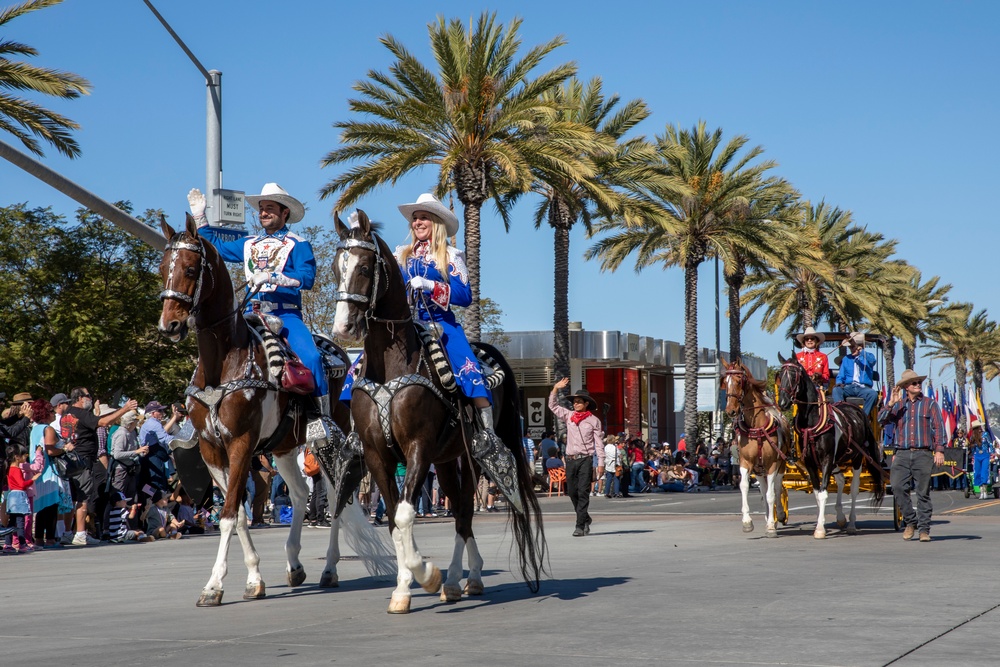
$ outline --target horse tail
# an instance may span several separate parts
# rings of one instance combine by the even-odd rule
[[[867,454],[864,458],[864,465],[873,482],[873,490],[872,507],[876,509],[880,508],[885,496],[885,488],[888,481],[886,471],[882,464],[882,455],[870,423],[865,414],[864,425],[864,441],[863,446]]]
[[[348,504],[339,517],[347,545],[359,556],[371,576],[377,580],[382,581],[394,578],[397,572],[395,549],[389,543],[388,531],[380,531],[370,524],[365,517],[358,501]]]
[[[495,347],[478,341],[474,346],[488,352],[504,374],[502,385],[503,398],[496,429],[497,435],[511,452],[517,464],[519,493],[524,512],[519,514],[508,502],[508,524],[512,529],[518,551],[519,568],[522,578],[533,593],[539,592],[541,575],[547,574],[548,553],[540,505],[534,491],[533,471],[529,468],[522,440],[524,436],[520,410],[519,390],[512,370],[501,353]]]

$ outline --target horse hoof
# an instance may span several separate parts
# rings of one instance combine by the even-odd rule
[[[243,599],[248,600],[266,598],[265,585],[262,581],[255,584],[248,584],[245,589]]]
[[[856,535],[860,532],[859,531],[855,526],[848,526],[847,530],[846,528],[846,533],[849,535]]]
[[[747,533],[753,532],[754,528],[753,523],[751,522],[744,522],[742,525],[742,532]]]
[[[847,525],[847,520],[845,519],[838,519],[836,523],[837,523],[837,527],[841,529],[845,528]]]
[[[328,572],[323,572],[318,585],[322,588],[335,588],[339,587],[339,580],[336,574]]]
[[[294,569],[287,572],[287,582],[290,587],[295,587],[301,585],[306,579],[306,574],[302,565],[299,565]]]
[[[221,605],[223,594],[223,590],[208,590],[202,592],[196,605],[198,607],[215,607]]]
[[[465,595],[482,595],[484,592],[484,587],[482,581],[477,579],[475,580],[471,579],[466,582],[464,590]]]
[[[452,602],[459,601],[462,596],[462,589],[456,585],[450,585],[444,584],[441,589],[440,600],[443,602]]]
[[[405,614],[410,612],[410,607],[411,597],[409,594],[403,595],[398,595],[394,592],[390,600],[390,604],[387,611],[391,614]]]
[[[824,530],[816,530],[813,535],[815,539],[825,539],[826,537],[826,531]]]
[[[765,537],[768,538],[777,538],[778,536],[777,532],[775,528],[770,528],[766,530]]]
[[[429,593],[436,594],[440,590],[442,583],[442,575],[440,570],[437,566],[431,565],[432,570],[425,583],[422,584],[422,588]]]

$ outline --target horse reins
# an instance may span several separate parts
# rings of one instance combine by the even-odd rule
[[[759,443],[766,442],[778,453],[779,457],[783,459],[787,458],[774,441],[778,428],[777,422],[772,415],[768,414],[768,423],[762,427],[753,427],[748,424],[744,413],[747,407],[744,403],[744,399],[747,393],[746,387],[750,382],[744,369],[727,369],[725,374],[727,378],[727,394],[728,392],[728,378],[739,375],[739,387],[742,393],[739,398],[740,408],[739,419],[733,421],[733,429],[748,440],[755,440]],[[755,405],[751,408],[753,412],[765,411],[771,406],[764,404],[759,406]],[[758,445],[758,459],[761,467],[763,467],[763,447]]]

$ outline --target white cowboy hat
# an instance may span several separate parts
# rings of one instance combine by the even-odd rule
[[[274,201],[288,208],[289,212],[287,223],[289,224],[297,222],[303,219],[304,215],[304,205],[298,200],[287,193],[281,186],[276,183],[266,183],[262,188],[261,195],[250,195],[246,196],[246,200],[255,210],[259,209],[259,205],[261,201]]]
[[[904,388],[911,382],[916,381],[923,382],[927,376],[917,375],[917,373],[911,369],[905,369],[902,374],[900,379],[895,386]]]
[[[804,346],[804,339],[811,336],[817,339],[819,344],[822,344],[825,340],[825,334],[816,332],[811,325],[804,330],[804,332],[796,336],[796,340],[799,342],[800,346]]]
[[[976,415],[972,415],[969,420],[968,429],[970,431],[975,428],[982,428],[982,424]]]
[[[414,203],[399,205],[398,208],[401,213],[408,223],[412,221],[412,216],[415,211],[425,211],[437,217],[445,226],[448,236],[456,236],[459,226],[459,221],[455,214],[441,203],[438,199],[431,194],[425,193],[420,195]]]

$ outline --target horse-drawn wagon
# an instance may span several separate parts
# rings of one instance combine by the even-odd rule
[[[786,360],[779,355],[781,366],[776,379],[775,395],[782,410],[791,411],[793,423],[792,434],[794,453],[783,477],[777,512],[779,522],[788,524],[788,490],[816,493],[819,512],[815,534],[817,538],[825,536],[824,519],[826,494],[836,492],[837,526],[856,533],[855,508],[857,495],[861,492],[872,493],[874,504],[878,506],[887,493],[891,493],[889,482],[889,467],[893,450],[884,446],[882,428],[877,419],[878,406],[867,415],[864,410],[864,399],[848,396],[844,403],[835,404],[829,399],[835,384],[833,368],[829,385],[821,393],[794,356]],[[882,366],[885,337],[870,333],[865,336],[865,346],[875,350],[877,368]],[[844,350],[842,344],[849,334],[835,332],[823,334],[827,346],[836,350]],[[850,518],[844,516],[841,497],[844,487],[850,488],[851,502]],[[901,512],[893,498],[893,526],[896,531],[902,527]],[[877,370],[872,375],[877,387],[880,380]]]

